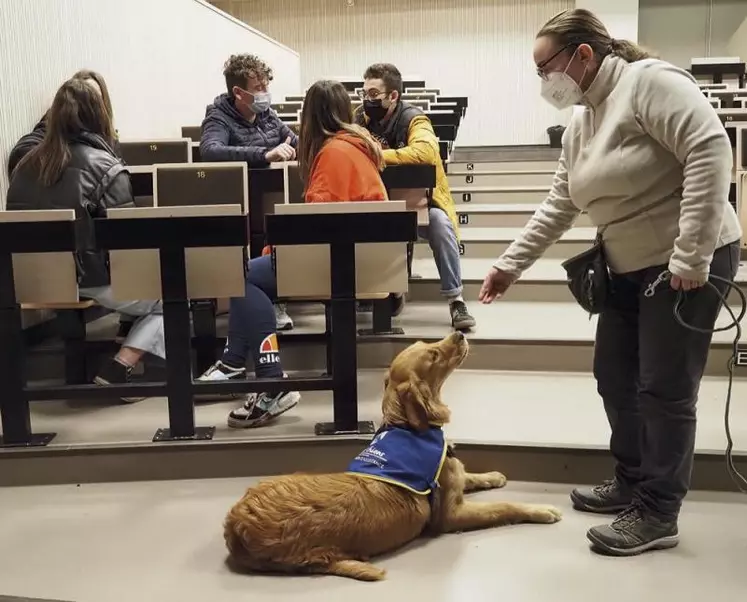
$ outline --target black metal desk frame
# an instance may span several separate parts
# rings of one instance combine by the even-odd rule
[[[14,253],[44,253],[72,251],[76,248],[75,237],[75,222],[71,221],[16,223],[0,223],[0,380],[3,384],[3,393],[0,399],[0,421],[3,433],[0,442],[1,447],[33,447],[46,445],[55,437],[56,433],[32,433],[29,408],[29,400],[25,392],[25,368],[21,310],[16,298],[12,258]]]
[[[28,386],[25,381],[21,313],[15,294],[12,257],[15,253],[72,252],[75,248],[75,222],[0,223],[0,376],[4,384],[4,393],[0,400],[0,416],[3,432],[1,446],[29,447],[46,445],[55,437],[54,433],[35,434],[31,431],[29,401],[134,396],[168,396],[169,428],[158,429],[153,439],[157,442],[212,439],[214,427],[195,427],[194,395],[260,392],[276,393],[287,389],[290,383],[295,390],[329,390],[334,382],[330,376],[314,376],[290,379],[259,379],[228,382],[196,382],[192,380],[189,305],[186,287],[185,248],[247,245],[246,217],[242,216],[213,216],[208,217],[96,220],[96,234],[99,241],[105,240],[107,250],[159,249],[166,351],[166,382],[141,382],[103,387],[91,384]]]
[[[330,353],[333,394],[334,422],[317,424],[315,429],[316,435],[350,434],[357,433],[372,434],[374,428],[371,422],[360,422],[358,418],[357,397],[356,271],[355,258],[355,245],[360,243],[412,242],[417,239],[417,216],[413,211],[376,213],[308,214],[266,215],[266,237],[269,245],[296,245],[329,244],[330,250],[331,293],[330,310],[331,330]]]

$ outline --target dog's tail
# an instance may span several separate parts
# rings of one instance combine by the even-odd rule
[[[326,567],[321,567],[314,572],[322,573],[346,577],[362,581],[379,581],[385,579],[386,571],[366,562],[347,559],[349,560],[341,560],[333,562]]]

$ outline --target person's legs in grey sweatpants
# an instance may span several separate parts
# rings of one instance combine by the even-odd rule
[[[121,384],[129,382],[132,370],[146,353],[165,359],[165,346],[162,301],[121,301],[113,299],[111,286],[84,288],[80,289],[80,296],[92,299],[102,306],[131,318],[133,323],[127,334],[117,355],[101,368],[95,380],[99,384]],[[138,401],[143,398],[126,398],[128,402]]]
[[[614,291],[610,306],[599,318],[595,350],[594,371],[612,432],[609,446],[616,461],[615,480],[590,491],[576,490],[572,495],[574,505],[581,510],[608,511],[627,507],[612,525],[591,529],[588,536],[596,546],[608,552],[627,555],[659,547],[671,547],[678,542],[677,519],[681,505],[690,485],[694,453],[697,395],[707,359],[712,336],[687,329],[678,323],[673,313],[678,294],[666,282],[660,283],[652,297],[643,294],[667,267],[658,266],[630,274],[613,276]],[[713,329],[722,302],[712,289],[705,287],[687,294],[680,314],[686,323],[702,329]],[[711,266],[711,274],[733,280],[738,266],[739,247],[735,244],[716,250]],[[723,294],[726,285],[714,282]]]

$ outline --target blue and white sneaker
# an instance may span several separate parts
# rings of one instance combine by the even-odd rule
[[[243,406],[231,412],[228,418],[228,426],[232,428],[254,428],[263,426],[295,407],[299,402],[301,397],[298,391],[282,392],[275,395],[264,393],[248,396]]]

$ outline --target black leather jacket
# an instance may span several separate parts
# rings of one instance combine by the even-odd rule
[[[70,146],[71,158],[60,179],[50,187],[44,186],[32,169],[23,165],[14,171],[8,192],[6,209],[11,210],[75,209],[77,226],[77,247],[76,260],[78,275],[78,283],[81,288],[105,286],[110,283],[108,252],[97,250],[93,218],[106,217],[108,208],[135,206],[129,174],[113,149],[98,135],[83,132]]]
[[[47,118],[45,114],[35,126],[31,132],[21,137],[12,149],[9,155],[7,168],[9,177],[11,176],[16,166],[25,156],[29,152],[43,141],[46,131]],[[121,157],[118,139],[112,146],[116,156]]]

